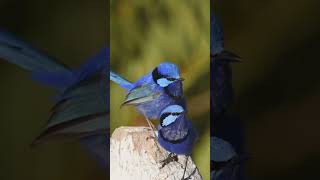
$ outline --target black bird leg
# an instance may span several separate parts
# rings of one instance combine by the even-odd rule
[[[167,158],[161,161],[160,163],[162,164],[161,168],[162,168],[171,162],[178,161],[178,156],[175,154],[170,152]]]
[[[197,167],[195,167],[195,169],[193,171],[188,177],[184,178],[184,180],[190,180],[191,179],[191,175],[192,177],[195,173],[197,169]]]
[[[181,180],[185,180],[185,178],[184,178],[187,166],[189,156],[186,156],[185,168],[184,169],[183,175]],[[186,178],[187,179],[189,179],[190,176]]]
[[[153,133],[155,138],[157,138],[155,131],[156,131],[155,127],[154,126],[151,121],[150,121],[146,115],[144,115],[145,118],[148,124],[150,129]]]

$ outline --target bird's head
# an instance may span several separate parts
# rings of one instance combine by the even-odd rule
[[[215,15],[211,14],[210,19],[210,57],[214,59],[217,62],[225,63],[234,62],[240,62],[241,58],[235,54],[229,51],[226,51],[224,48],[224,37],[223,30],[221,24],[219,20]]]
[[[158,84],[158,85],[162,87],[166,87],[171,84],[177,81],[181,81],[184,79],[180,77],[180,71],[177,65],[174,64],[169,62],[165,62],[160,64],[153,70],[152,75],[154,82]]]
[[[223,31],[221,25],[219,21],[215,15],[211,14],[210,19],[210,54],[214,56],[214,55],[218,54],[224,50],[224,38]]]
[[[179,105],[171,105],[162,110],[160,118],[160,124],[163,128],[164,127],[168,126],[176,121],[176,120],[184,115],[185,111],[183,107]]]

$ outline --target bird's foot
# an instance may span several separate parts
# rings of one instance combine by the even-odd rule
[[[161,161],[160,160],[161,166],[162,169],[164,167],[171,162],[179,161],[178,160],[178,156],[176,154],[172,153],[170,153],[167,158]]]
[[[192,176],[196,173],[197,168],[195,168],[191,174],[187,177],[185,179],[183,176],[181,180],[190,180]]]

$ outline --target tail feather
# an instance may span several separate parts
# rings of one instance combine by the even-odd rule
[[[80,68],[76,70],[76,74],[77,72],[79,77],[79,80],[82,80],[93,75],[94,74],[101,71],[103,74],[104,72],[107,77],[107,72],[109,72],[109,48],[105,47],[103,47],[98,54],[88,59],[87,62],[82,65],[81,66]]]
[[[110,71],[110,80],[118,84],[122,87],[126,89],[131,89],[132,87],[132,83],[129,81],[125,79],[116,73],[112,71]]]
[[[59,90],[63,90],[77,80],[77,76],[74,73],[70,72],[48,72],[42,71],[44,72],[32,72],[31,79],[40,83],[44,85],[53,87]]]
[[[30,45],[18,39],[8,32],[0,31],[0,58],[2,58],[9,62],[17,65],[24,69],[34,72],[38,71],[53,72],[57,71],[62,72],[70,72],[70,69],[65,65],[56,61],[55,59],[48,56],[44,53],[36,49]]]

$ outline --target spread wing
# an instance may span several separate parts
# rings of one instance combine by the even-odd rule
[[[52,113],[50,117],[49,121],[45,129],[35,141],[34,143],[37,143],[49,137],[62,136],[69,136],[82,137],[91,135],[96,134],[104,133],[109,130],[109,125],[108,121],[109,117],[109,102],[108,98],[109,92],[107,77],[100,72],[94,76],[90,78],[86,79],[71,87],[64,91],[56,104],[52,109]]]
[[[126,97],[126,98],[123,104],[121,105],[134,105],[149,102],[155,99],[160,96],[160,92],[156,91],[155,92],[156,86],[157,85],[143,84],[140,86],[138,86],[130,90]]]

